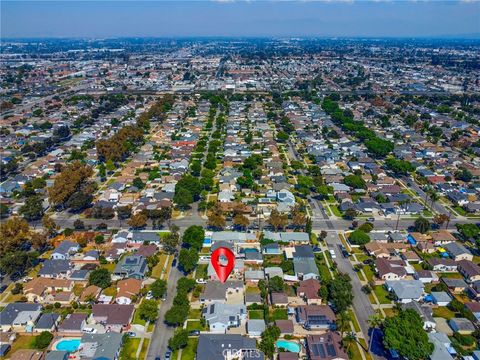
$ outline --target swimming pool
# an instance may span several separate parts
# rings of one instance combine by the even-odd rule
[[[55,349],[57,350],[70,352],[74,352],[78,350],[80,346],[81,342],[81,339],[75,338],[77,339],[65,339],[61,340],[55,344]]]
[[[300,345],[299,344],[295,342],[282,340],[278,340],[276,343],[278,349],[284,349],[288,351],[288,352],[299,353],[301,349]]]

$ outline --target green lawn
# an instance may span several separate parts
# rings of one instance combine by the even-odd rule
[[[161,254],[159,257],[159,261],[152,270],[152,272],[151,276],[154,278],[158,279],[162,273],[165,263],[167,259],[167,255],[165,254]]]
[[[342,217],[343,216],[341,211],[340,211],[336,205],[329,205],[329,207],[333,214],[338,217]]]
[[[205,279],[207,278],[207,274],[208,266],[207,264],[199,264],[197,267],[195,277],[197,279]]]
[[[387,290],[382,286],[375,286],[373,289],[378,300],[381,304],[390,304],[391,302],[391,301],[387,296],[389,295]]]
[[[16,337],[16,339],[12,345],[12,346],[9,353],[12,354],[18,350],[25,349],[35,349],[34,342],[35,336],[29,336],[21,335]]]
[[[121,352],[120,357],[123,360],[135,360],[136,358],[136,352],[140,344],[140,338],[133,338],[127,337],[124,342]]]
[[[273,321],[276,320],[288,320],[288,316],[287,309],[277,308],[278,309],[274,309],[271,313],[271,317]]]
[[[433,316],[436,317],[441,317],[446,319],[447,321],[455,316],[455,313],[450,310],[446,307],[436,307],[438,308],[433,308]]]
[[[141,351],[139,356],[139,360],[141,360],[145,359],[147,354],[149,343],[150,340],[146,338],[145,338],[143,343]]]
[[[191,321],[193,320],[187,320],[187,324],[186,329],[189,331],[195,330],[199,330],[201,331],[206,330],[206,328],[202,326],[201,321],[197,320]]]
[[[181,359],[182,360],[194,360],[196,355],[197,348],[198,342],[198,338],[196,337],[192,337],[194,338],[189,338],[188,341],[187,346],[182,350]]]
[[[191,319],[200,319],[201,317],[201,309],[193,309],[191,308],[189,312],[188,318]]]
[[[371,267],[372,266],[367,265],[363,267],[363,271],[364,271],[366,278],[367,276],[367,281],[371,281],[373,279],[374,275],[374,273]]]
[[[466,216],[467,214],[467,212],[460,206],[457,206],[453,207],[454,211],[458,213],[458,214],[462,216]]]
[[[146,321],[139,316],[139,311],[137,310],[139,309],[135,310],[134,316],[132,322],[133,324],[144,325],[146,324]]]
[[[257,319],[264,319],[264,312],[261,310],[249,310],[249,318],[250,320]]]

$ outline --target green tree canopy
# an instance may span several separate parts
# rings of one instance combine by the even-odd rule
[[[411,360],[420,360],[429,358],[433,351],[434,347],[428,340],[427,334],[423,328],[423,321],[417,313],[412,309],[408,309],[404,311],[400,310],[395,316],[386,318],[383,325],[384,337],[384,344],[387,348],[395,350],[402,356]]]

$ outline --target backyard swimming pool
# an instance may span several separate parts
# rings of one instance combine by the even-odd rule
[[[81,342],[81,340],[77,338],[75,339],[65,339],[61,340],[55,344],[55,349],[58,350],[62,351],[73,352],[77,351],[80,346]]]
[[[299,344],[295,342],[282,340],[278,340],[276,343],[278,349],[284,349],[288,351],[288,352],[299,353],[301,349],[300,345]]]

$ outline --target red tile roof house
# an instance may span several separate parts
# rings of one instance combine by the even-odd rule
[[[334,332],[330,331],[321,335],[308,335],[306,339],[308,358],[311,360],[349,360],[348,356],[342,348],[341,343],[341,339],[340,335]]]
[[[334,329],[336,317],[334,313],[330,307],[326,305],[308,305],[304,306],[298,306],[296,309],[296,319],[298,323],[308,330],[321,330]]]
[[[474,282],[480,280],[480,267],[471,261],[467,260],[462,260],[457,262],[459,272],[463,275],[468,282]]]
[[[92,308],[92,313],[91,317],[94,322],[104,325],[104,326],[107,331],[120,332],[125,329],[128,329],[133,315],[134,309],[134,305],[106,304],[94,304]]]
[[[301,281],[297,290],[297,296],[301,297],[305,300],[308,305],[321,305],[322,300],[318,294],[321,286],[318,280],[314,279],[307,279],[309,280]]]

